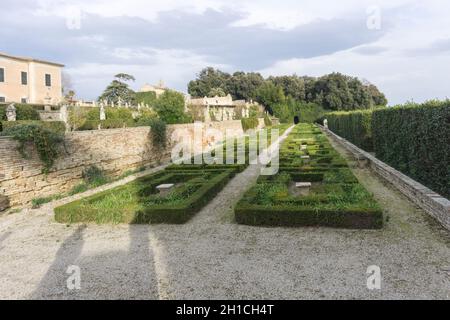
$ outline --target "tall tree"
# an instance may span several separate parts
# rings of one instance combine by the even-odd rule
[[[276,85],[270,81],[265,81],[257,91],[257,101],[265,106],[266,110],[271,114],[273,114],[273,110],[276,105],[284,103],[286,99],[282,88]]]
[[[271,81],[276,85],[282,88],[284,92],[285,96],[290,96],[299,101],[305,101],[306,99],[305,83],[304,80],[296,75],[290,76],[280,76],[274,77],[272,76],[267,79]]]
[[[155,105],[155,109],[158,115],[161,120],[168,124],[185,123],[186,117],[184,110],[185,102],[184,97],[181,93],[174,91],[170,90],[166,90],[156,101]]]
[[[134,77],[130,75],[122,73],[118,73],[120,74],[115,75],[115,79],[110,83],[104,91],[102,95],[98,99],[98,101],[108,100],[108,103],[113,103],[117,104],[120,100],[123,103],[130,103],[130,104],[135,102],[135,93],[129,86],[126,82],[135,81]]]
[[[262,75],[258,73],[235,72],[232,76],[228,81],[227,86],[228,91],[234,99],[245,100],[255,100],[257,96],[257,90],[265,81]]]
[[[226,85],[231,75],[211,67],[207,67],[198,74],[196,79],[189,82],[188,87],[188,92],[191,96],[196,97],[201,97],[208,96],[212,89],[217,88],[221,88],[227,94],[227,89]]]

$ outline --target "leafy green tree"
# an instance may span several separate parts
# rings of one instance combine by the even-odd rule
[[[217,69],[211,67],[207,67],[200,72],[195,80],[189,82],[188,87],[188,92],[191,96],[196,97],[201,97],[208,96],[212,89],[217,88],[221,88],[225,92],[227,92],[226,84],[231,76],[230,74],[221,71]]]
[[[146,104],[152,107],[155,105],[157,98],[156,93],[154,92],[136,92],[135,97],[136,103],[141,103]]]
[[[265,81],[261,74],[255,73],[235,72],[232,76],[228,81],[227,85],[227,89],[234,99],[251,101],[249,100],[256,100],[257,95],[257,91]]]
[[[368,93],[371,98],[372,102],[374,106],[386,106],[388,102],[384,94],[381,92],[379,90],[376,86],[370,83],[366,83],[365,87]]]
[[[271,81],[265,81],[257,91],[256,96],[257,94],[257,101],[263,105],[270,114],[273,114],[274,107],[285,102],[285,96],[281,87],[277,86]]]
[[[134,77],[130,75],[122,73],[118,73],[120,74],[115,75],[115,79],[110,83],[104,91],[102,95],[98,98],[98,102],[99,101],[107,100],[109,104],[110,103],[118,104],[120,100],[123,103],[127,103],[131,104],[135,102],[135,93],[129,86],[126,82],[135,81]]]
[[[209,92],[208,97],[217,97],[215,96],[221,97],[225,97],[227,95],[223,89],[219,87],[218,88],[214,88]]]
[[[188,119],[184,112],[184,108],[185,104],[184,96],[180,93],[170,90],[166,90],[157,100],[155,104],[155,110],[161,120],[168,124],[184,123]]]
[[[296,75],[288,76],[269,77],[268,80],[273,82],[276,85],[282,88],[284,92],[285,96],[290,96],[299,101],[305,101],[306,97],[305,84],[304,80]]]

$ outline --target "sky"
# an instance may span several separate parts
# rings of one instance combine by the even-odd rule
[[[40,0],[36,1],[14,0],[1,0],[2,24],[0,31],[0,52],[63,63],[67,74],[78,98],[86,100],[96,99],[117,73],[133,74],[137,81],[130,85],[136,90],[146,83],[154,84],[163,80],[168,87],[187,93],[187,85],[204,67],[211,66],[229,72],[240,70],[248,72],[259,72],[265,75],[300,75],[319,76],[333,72],[339,72],[367,80],[376,85],[385,93],[391,105],[413,100],[419,102],[435,98],[444,99],[450,96],[450,1],[444,0],[326,0],[157,0]]]

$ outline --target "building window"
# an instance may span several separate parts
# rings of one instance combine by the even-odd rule
[[[22,85],[27,85],[28,80],[27,73],[27,72],[21,72],[21,81]]]
[[[21,103],[26,104],[27,102],[27,98],[21,98]]]
[[[4,68],[0,68],[0,82],[5,82],[4,75]]]
[[[49,74],[45,74],[45,84],[47,87],[51,87],[51,75]]]
[[[6,102],[6,98],[1,96],[0,97],[0,102]]]

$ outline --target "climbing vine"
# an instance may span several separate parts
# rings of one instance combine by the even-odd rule
[[[9,136],[19,142],[18,150],[24,158],[29,159],[30,157],[26,150],[26,145],[31,142],[35,147],[44,166],[43,173],[48,173],[59,155],[58,149],[58,145],[64,141],[64,137],[61,133],[57,133],[36,124],[25,124],[6,129],[0,134],[3,136]]]

